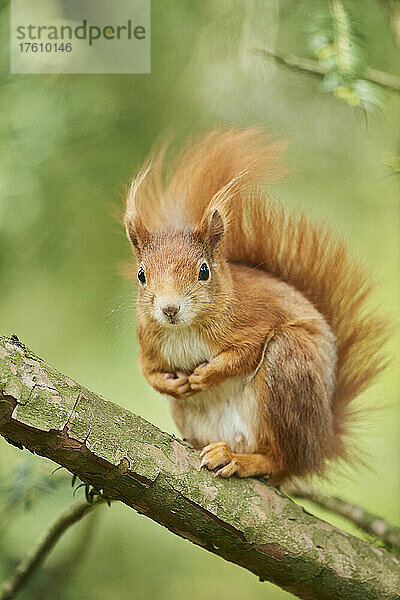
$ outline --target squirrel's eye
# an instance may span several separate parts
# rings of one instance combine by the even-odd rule
[[[138,271],[137,277],[141,284],[145,284],[146,280],[145,274],[143,269],[141,266]]]
[[[209,279],[209,274],[210,276],[209,269],[207,263],[203,263],[200,268],[199,273],[198,279],[201,281],[205,281]]]

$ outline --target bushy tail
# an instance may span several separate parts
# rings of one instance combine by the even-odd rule
[[[264,196],[245,197],[241,204],[241,221],[233,219],[230,231],[228,253],[230,259],[261,268],[291,284],[308,298],[325,318],[336,336],[338,357],[333,407],[335,443],[331,450],[331,458],[342,458],[348,462],[353,456],[353,448],[348,456],[348,438],[354,423],[357,411],[350,406],[351,401],[367,388],[384,366],[381,352],[387,337],[387,320],[366,308],[372,288],[363,265],[349,254],[344,242],[336,237],[328,228],[310,223],[303,214],[288,214],[279,203],[266,201]]]
[[[384,366],[381,351],[387,336],[387,321],[367,309],[371,286],[362,263],[349,254],[344,242],[336,237],[327,227],[310,223],[302,213],[291,213],[279,203],[268,198],[267,194],[256,190],[256,186],[274,181],[283,171],[279,160],[286,144],[272,142],[254,128],[243,131],[233,130],[208,134],[198,145],[189,144],[178,157],[171,171],[172,175],[163,183],[161,154],[154,162],[150,173],[141,185],[140,210],[149,228],[154,230],[166,227],[180,228],[198,223],[211,199],[222,188],[241,174],[230,201],[230,223],[225,238],[225,246],[228,259],[262,269],[291,284],[308,298],[326,319],[337,338],[338,359],[333,408],[336,443],[330,457],[348,460],[346,439],[354,419],[350,402],[368,386]]]
[[[145,165],[132,184],[131,192],[128,196],[128,206],[131,193],[137,189],[135,203],[147,228],[154,231],[167,227],[182,228],[199,223],[206,207],[213,196],[241,172],[240,189],[261,183],[269,184],[279,178],[284,171],[279,159],[286,146],[285,142],[272,142],[269,136],[263,135],[256,127],[245,130],[213,131],[199,142],[189,141],[170,165],[167,161],[165,147]]]

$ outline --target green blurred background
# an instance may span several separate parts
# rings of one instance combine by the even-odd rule
[[[0,333],[17,335],[40,356],[87,387],[141,415],[166,431],[177,433],[165,399],[150,388],[138,371],[133,286],[119,274],[122,266],[131,256],[122,228],[115,216],[121,206],[125,187],[155,142],[171,134],[175,143],[216,126],[258,124],[290,141],[288,160],[293,172],[273,192],[289,206],[301,205],[311,217],[326,220],[349,238],[354,249],[366,258],[379,284],[374,297],[384,312],[396,315],[398,307],[399,234],[398,227],[398,182],[385,163],[386,154],[399,152],[399,94],[387,92],[382,109],[365,117],[362,111],[321,91],[318,81],[302,74],[290,72],[247,52],[249,48],[263,45],[307,56],[307,27],[323,1],[221,0],[152,0],[152,75],[7,75],[7,47],[3,45],[0,96],[0,280],[1,284]],[[90,524],[82,523],[68,532],[21,598],[78,599],[182,598],[189,595],[194,600],[217,596],[234,600],[246,597],[279,599],[291,596],[179,538],[119,503],[101,510],[91,526],[91,544],[83,549],[80,538],[89,534]],[[70,479],[61,470],[52,476],[54,490],[46,490],[53,464],[19,451],[0,439],[0,582],[51,521],[72,501]],[[389,351],[394,360],[376,385],[362,397],[365,405],[385,405],[385,410],[371,415],[369,426],[361,431],[363,447],[370,453],[369,469],[351,470],[346,477],[335,475],[323,487],[398,524],[400,518],[399,483],[400,427],[395,335]],[[366,37],[370,66],[395,73],[400,65],[382,4],[377,0],[358,3],[360,27]],[[39,482],[26,493],[33,500],[28,510],[18,502],[20,480]],[[58,567],[70,558],[77,543],[80,555],[66,581]],[[360,536],[345,522],[309,505],[315,513]],[[8,9],[2,6],[2,40],[7,39]]]

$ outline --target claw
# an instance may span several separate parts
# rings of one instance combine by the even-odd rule
[[[235,472],[236,469],[231,468],[228,474],[228,469],[225,468],[233,461],[233,455],[227,443],[225,442],[210,443],[202,449],[200,453],[201,463],[200,468],[206,466],[208,470],[213,470],[219,467],[222,475],[223,476],[229,476],[230,471]],[[227,471],[227,475],[224,475],[225,471],[223,469]],[[232,466],[236,465],[236,461]]]
[[[204,447],[200,452],[200,457],[202,457],[207,453],[210,448],[210,446],[208,445]]]
[[[223,478],[229,477],[235,473],[239,470],[239,465],[237,460],[233,459],[233,460],[223,467],[218,470],[215,474],[215,476],[225,477]]]

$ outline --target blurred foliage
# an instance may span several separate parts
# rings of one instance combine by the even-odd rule
[[[219,126],[257,124],[291,141],[287,162],[293,169],[288,178],[273,190],[287,205],[301,205],[312,218],[323,219],[349,237],[354,250],[366,257],[379,282],[374,296],[384,312],[397,315],[399,251],[397,178],[386,176],[398,167],[399,95],[386,92],[380,113],[372,113],[367,127],[360,111],[322,91],[317,81],[253,56],[249,50],[254,46],[282,49],[304,57],[307,53],[312,22],[328,11],[325,42],[333,43],[339,33],[326,0],[152,0],[152,73],[148,75],[9,75],[6,63],[7,44],[2,44],[4,69],[0,82],[0,277],[1,288],[0,329],[3,334],[15,333],[38,354],[91,389],[139,414],[166,430],[176,432],[166,400],[151,389],[137,371],[133,285],[120,276],[121,267],[130,259],[130,251],[116,214],[120,212],[125,187],[154,144],[170,134],[175,147],[188,136]],[[133,590],[142,599],[171,600],[189,595],[196,600],[211,594],[238,600],[244,597],[280,599],[292,596],[178,538],[118,503],[96,527],[94,542],[84,567],[65,590],[51,569],[68,557],[74,533],[68,532],[49,558],[45,573],[39,573],[24,597],[43,597],[50,585],[53,596],[69,600],[131,599]],[[334,473],[325,488],[392,521],[399,521],[400,459],[398,356],[395,337],[389,350],[394,359],[377,385],[362,397],[371,425],[360,434],[362,446],[369,454],[369,469],[350,470],[346,479]],[[53,467],[37,457],[29,457],[37,467],[32,479],[20,464],[21,452],[0,440],[0,513],[7,504],[6,489],[13,485],[13,470],[21,476],[14,498],[35,497],[30,510],[14,512],[0,536],[0,581],[10,572],[6,557],[20,557],[71,499],[71,485],[56,485],[51,494],[39,493],[42,469],[49,473]],[[349,17],[352,34],[363,52],[352,61],[352,82],[358,75],[360,61],[368,60],[368,65],[394,74],[400,65],[385,13],[379,0],[358,3],[340,2]],[[344,520],[306,505],[323,518],[357,534]],[[8,7],[2,8],[0,26],[2,40],[8,40]],[[342,74],[335,59],[331,68]],[[63,470],[52,477],[64,480]],[[386,408],[373,413],[373,405]]]
[[[391,174],[399,176],[400,174],[400,156],[395,154],[391,152],[386,152],[384,155],[383,160],[386,165],[390,170]]]
[[[8,476],[6,480],[2,480],[0,489],[1,507],[3,511],[0,527],[5,526],[10,523],[7,517],[12,512],[19,508],[30,509],[35,501],[37,501],[42,495],[51,493],[65,478],[61,477],[51,477],[52,474],[48,463],[44,463],[29,453],[23,453],[16,462],[11,473]]]
[[[366,43],[361,26],[355,11],[356,4],[339,0],[330,0],[322,9],[317,10],[309,25],[310,37],[309,43],[315,56],[327,72],[323,80],[322,87],[324,91],[333,93],[335,97],[345,101],[352,107],[359,106],[367,111],[371,111],[381,109],[383,104],[383,93],[379,86],[363,78],[363,74],[369,59],[366,47]],[[361,12],[362,6],[358,3],[357,9]]]

